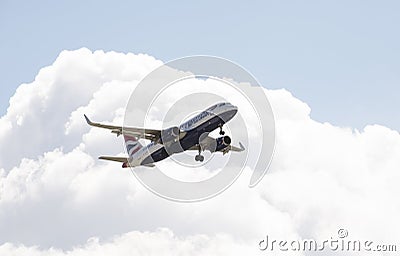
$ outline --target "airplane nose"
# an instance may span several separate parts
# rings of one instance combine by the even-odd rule
[[[230,115],[231,118],[237,114],[238,110],[238,108],[237,107],[232,105],[232,108],[231,106],[230,111],[227,111],[231,114]]]
[[[234,110],[235,114],[238,110],[238,107],[233,105],[230,106],[232,107],[230,107],[233,112]]]
[[[238,109],[239,108],[235,107],[233,112],[234,114],[232,115],[236,115],[238,111]]]

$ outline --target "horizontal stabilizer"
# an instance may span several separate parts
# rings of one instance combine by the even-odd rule
[[[122,163],[128,162],[129,159],[127,157],[123,157],[109,156],[100,156],[99,159],[104,160],[114,161],[119,162],[124,162]]]

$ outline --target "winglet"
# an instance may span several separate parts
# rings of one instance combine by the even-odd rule
[[[86,120],[86,122],[90,125],[92,125],[92,123],[88,117],[87,117],[85,113],[84,116]]]
[[[243,152],[245,149],[245,148],[241,142],[239,142],[240,147]]]
[[[242,143],[240,142],[239,141],[240,149],[239,147],[231,146],[230,145],[230,150],[237,152],[241,152],[245,150],[245,149]]]

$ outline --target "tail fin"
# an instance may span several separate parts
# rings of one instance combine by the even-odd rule
[[[134,155],[137,151],[143,147],[139,141],[138,141],[137,137],[135,137],[131,135],[124,135],[125,145],[126,143],[127,151],[128,155],[130,156]]]

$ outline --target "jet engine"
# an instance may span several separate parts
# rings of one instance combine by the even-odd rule
[[[215,151],[221,151],[225,153],[229,151],[229,147],[231,143],[231,138],[228,136],[224,136],[222,137],[216,138],[216,147]]]
[[[165,145],[168,144],[172,143],[177,142],[187,133],[185,132],[180,131],[179,127],[174,126],[163,130],[161,132],[160,143]]]
[[[183,152],[184,151],[180,143],[180,139],[184,137],[186,133],[187,132],[180,131],[179,127],[170,127],[170,128],[162,130],[161,132],[160,143],[163,144],[165,149],[169,155],[171,155],[175,153]]]
[[[178,140],[179,140],[179,132],[180,134],[179,128],[175,126],[176,127],[172,127],[162,130],[161,133],[160,142],[163,144],[175,142]]]

